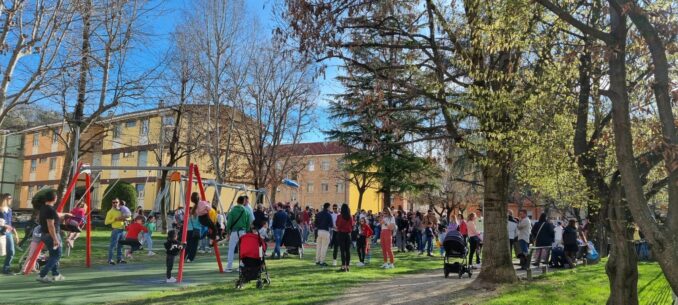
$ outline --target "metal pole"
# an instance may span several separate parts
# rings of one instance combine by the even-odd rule
[[[76,175],[78,169],[77,169],[79,162],[79,156],[80,134],[80,126],[79,122],[75,122],[75,135],[74,133],[75,139],[73,159],[72,165],[73,164],[72,176],[77,178]],[[73,208],[75,200],[75,196],[71,196],[70,198],[69,205],[69,211]]]
[[[86,267],[89,268],[91,267],[91,213],[92,209],[91,194],[91,177],[89,173],[85,174],[86,184],[86,194],[85,194],[87,210],[86,229]],[[74,195],[70,197],[75,197]]]

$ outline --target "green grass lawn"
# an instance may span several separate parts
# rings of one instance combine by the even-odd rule
[[[62,273],[67,277],[67,281],[49,284],[35,282],[36,275],[0,276],[0,285],[3,291],[0,304],[38,304],[53,303],[84,304],[98,303],[119,304],[171,304],[187,302],[205,304],[253,304],[257,303],[294,304],[304,304],[319,303],[338,298],[348,288],[372,281],[391,278],[398,275],[441,268],[441,260],[413,254],[396,254],[396,269],[386,270],[381,269],[381,252],[373,247],[372,264],[364,268],[353,267],[349,273],[336,272],[337,267],[320,268],[314,265],[315,249],[307,249],[303,260],[292,258],[267,261],[272,284],[263,290],[256,290],[253,283],[247,284],[243,290],[234,290],[234,283],[238,272],[219,274],[214,255],[199,254],[195,262],[185,265],[184,281],[181,285],[164,283],[164,251],[156,250],[158,255],[149,258],[142,251],[126,265],[110,266],[106,264],[109,231],[96,231],[93,235],[92,269],[84,268],[84,236],[76,242],[76,246],[70,257],[62,258]],[[154,247],[158,250],[162,245],[162,234],[156,234]],[[225,268],[226,260],[226,248],[221,248],[222,258]],[[357,261],[357,255],[352,251],[352,259]],[[175,262],[175,274],[178,267]],[[331,260],[331,250],[328,256]]]
[[[610,291],[608,280],[605,271],[605,261],[598,264],[585,267],[581,266],[573,270],[567,270],[552,272],[532,282],[524,282],[520,284],[502,288],[498,292],[499,296],[479,303],[485,305],[518,304],[537,304],[541,305],[554,304],[605,304]],[[657,263],[640,263],[638,267],[639,276],[638,285],[640,304],[647,304],[668,305],[672,304],[670,287]]]

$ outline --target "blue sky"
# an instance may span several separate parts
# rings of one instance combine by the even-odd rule
[[[161,6],[163,14],[151,17],[146,23],[152,26],[151,32],[154,34],[153,53],[158,53],[151,55],[160,57],[163,51],[167,49],[169,40],[169,35],[173,30],[177,22],[181,21],[183,10],[190,5],[190,0],[163,0]],[[310,133],[304,138],[304,142],[308,142],[325,141],[325,136],[322,131],[331,128],[331,123],[328,118],[327,109],[328,100],[341,91],[341,86],[335,79],[338,70],[336,62],[330,62],[325,76],[319,79],[317,84],[320,94],[317,100],[316,117],[315,121],[316,125]],[[258,19],[262,31],[269,33],[276,27],[276,22],[273,15],[273,0],[245,0],[248,17]]]

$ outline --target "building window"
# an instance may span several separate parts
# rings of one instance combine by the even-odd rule
[[[141,121],[140,132],[140,136],[148,136],[149,128],[149,120],[147,119]]]
[[[41,131],[41,136],[48,136],[49,132],[49,130],[47,129],[45,129]]]
[[[33,173],[36,171],[37,165],[37,160],[33,159],[32,161],[31,159],[30,168],[30,172]]]
[[[314,189],[314,184],[312,183],[308,183],[307,186],[307,192],[309,193],[313,193]]]
[[[35,189],[38,188],[33,186],[28,186],[28,196],[29,200],[32,199],[35,193]]]
[[[120,154],[116,153],[117,154],[112,154],[111,159],[111,166],[119,166],[120,156]]]
[[[147,151],[139,151],[139,155],[137,161],[137,166],[147,166]]]
[[[283,166],[283,165],[281,161],[276,161],[275,166],[276,171],[280,172],[281,170],[282,172]]]
[[[344,193],[345,191],[345,185],[343,181],[338,181],[336,185],[336,192],[339,193]]]
[[[123,152],[123,158],[129,158],[133,157],[134,153],[132,152]]]
[[[53,132],[52,142],[54,143],[58,143],[59,139],[59,129],[55,129]]]
[[[49,163],[49,170],[52,171],[56,169],[56,158],[50,158]]]
[[[330,162],[327,160],[322,160],[321,163],[321,170],[325,171],[329,171],[330,167]]]
[[[137,197],[139,198],[143,198],[145,193],[144,192],[145,188],[145,184],[141,183],[137,183],[139,184],[136,184]]]
[[[47,160],[47,158],[40,158],[39,160],[39,164],[42,164],[46,162]]]
[[[337,166],[339,169],[343,169],[342,168],[344,165],[344,160],[340,158],[338,159],[337,160]]]
[[[173,116],[164,116],[163,119],[163,126],[174,126],[175,124],[175,117]]]
[[[39,145],[39,133],[37,132],[36,131],[33,135],[33,145],[34,147]]]
[[[122,133],[122,128],[121,124],[114,124],[113,129],[113,139],[119,139]]]
[[[329,192],[329,184],[327,183],[321,183],[321,192],[325,193]]]
[[[125,128],[131,128],[136,126],[136,120],[130,120],[126,122],[125,123]]]
[[[307,165],[308,171],[314,171],[315,169],[315,167],[314,160],[309,160]]]

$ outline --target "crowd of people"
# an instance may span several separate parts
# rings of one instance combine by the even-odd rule
[[[330,250],[332,266],[338,266],[340,272],[348,272],[352,266],[361,267],[370,264],[372,248],[380,245],[383,258],[382,268],[388,269],[395,268],[394,252],[416,251],[419,255],[435,256],[435,248],[444,256],[443,239],[452,230],[459,233],[468,247],[468,260],[473,268],[480,268],[484,233],[482,208],[465,215],[453,213],[440,216],[432,210],[424,212],[385,208],[377,212],[361,210],[352,212],[347,204],[324,204],[321,209],[303,208],[298,204],[278,203],[269,207],[262,204],[251,205],[247,196],[240,196],[227,214],[219,210],[193,192],[189,212],[180,207],[169,213],[167,239],[164,245],[166,254],[167,282],[175,282],[171,269],[181,249],[185,249],[185,263],[194,262],[197,254],[209,252],[218,244],[228,243],[226,272],[234,271],[235,254],[239,238],[248,232],[256,232],[273,246],[265,253],[271,259],[279,259],[285,254],[282,248],[285,231],[292,228],[298,231],[303,244],[316,244],[315,265],[330,266]],[[585,235],[574,219],[564,225],[559,221],[548,221],[545,213],[534,223],[524,210],[520,210],[516,219],[509,210],[507,222],[511,250],[520,261],[521,268],[529,268],[528,256],[530,244],[533,248],[534,264],[547,263],[553,265],[575,267],[577,257],[581,257],[582,245],[588,244]],[[31,234],[26,234],[26,238],[33,238],[32,245],[43,241],[49,254],[40,270],[39,281],[48,282],[66,279],[58,272],[58,262],[61,256],[61,227],[66,228],[65,243],[72,248],[86,217],[86,206],[80,203],[68,213],[57,213],[54,207],[56,193],[50,192],[44,197]],[[106,212],[105,223],[111,230],[108,252],[108,264],[127,264],[126,259],[132,259],[135,252],[145,249],[150,257],[154,255],[152,237],[157,228],[155,215],[147,215],[140,207],[133,214],[122,199],[114,198],[111,202],[111,209]],[[0,230],[7,241],[3,272],[8,273],[13,259],[15,244],[19,244],[18,235],[12,226],[11,196],[4,194],[0,208]],[[351,263],[352,252],[357,254],[357,262]],[[186,233],[186,244],[180,243]],[[51,270],[52,278],[46,277]]]

